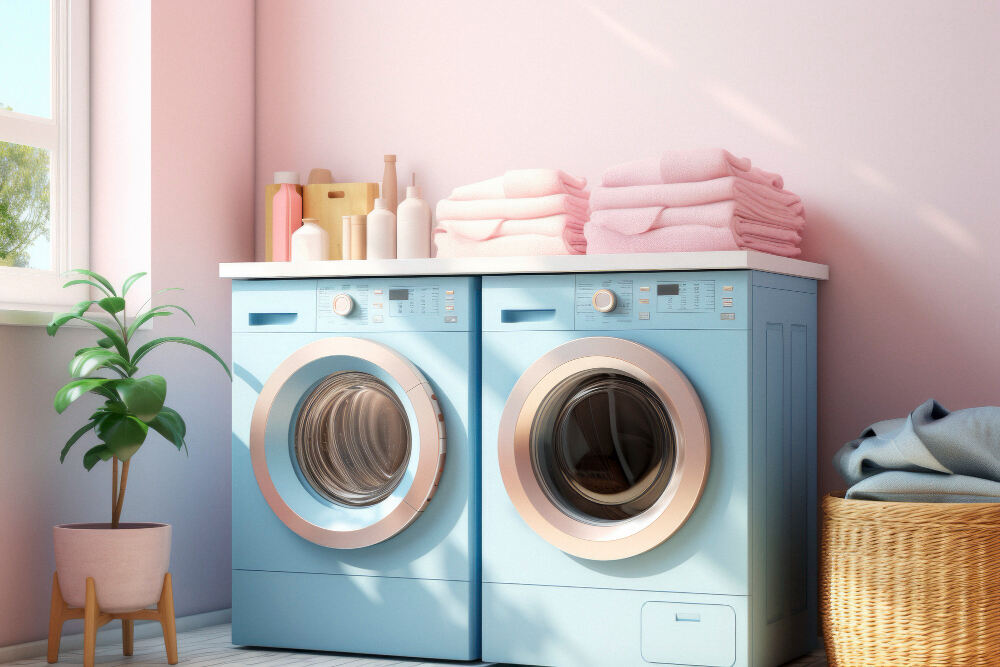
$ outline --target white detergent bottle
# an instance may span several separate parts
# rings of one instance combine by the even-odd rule
[[[366,259],[392,259],[396,257],[396,215],[389,209],[384,198],[377,198],[374,203],[374,208],[367,217]]]
[[[427,202],[421,199],[421,189],[416,184],[406,187],[406,199],[397,206],[397,244],[396,257],[402,259],[430,257],[430,247],[432,220],[431,208]]]

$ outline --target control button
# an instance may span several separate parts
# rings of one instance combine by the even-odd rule
[[[350,295],[344,293],[340,293],[333,297],[332,304],[332,308],[334,313],[340,316],[345,317],[353,311],[354,306],[354,302]]]
[[[602,313],[609,313],[616,309],[617,301],[617,297],[610,289],[600,289],[595,292],[592,297],[592,304],[595,310]]]
[[[454,315],[444,316],[444,322],[447,323],[457,323],[458,321],[458,316]]]
[[[650,302],[649,298],[640,298],[639,301],[640,304],[649,304]]]
[[[381,295],[383,294],[383,290],[379,289],[375,289],[377,290],[373,290],[373,294],[377,295]]]
[[[445,310],[449,310],[450,311],[455,309],[454,305],[450,304],[446,304],[445,306]]]
[[[646,292],[650,291],[650,287],[648,286],[640,286],[638,290],[642,292]]]
[[[454,295],[454,290],[446,290],[445,293],[447,295]]]
[[[733,307],[734,303],[734,302],[733,298],[729,297],[725,297],[722,299],[722,303],[723,307]]]
[[[722,287],[723,291],[731,292],[734,291],[734,286],[730,285],[726,285]]]
[[[382,323],[383,321],[383,316],[381,315],[373,315],[372,319],[373,323]]]
[[[383,303],[379,302],[375,302],[371,304],[373,308],[379,309],[383,308]]]
[[[641,320],[649,320],[650,318],[650,313],[648,312],[639,312],[638,315],[638,319]]]
[[[721,313],[720,315],[720,319],[723,320],[734,320],[737,318],[736,317],[735,313]]]

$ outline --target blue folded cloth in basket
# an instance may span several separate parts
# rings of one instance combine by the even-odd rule
[[[850,486],[845,497],[857,499],[914,502],[1000,502],[1000,407],[980,407],[950,412],[932,399],[917,407],[907,418],[877,422],[868,427],[857,440],[848,443],[834,456],[834,464]]]

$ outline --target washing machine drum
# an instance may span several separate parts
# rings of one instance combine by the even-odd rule
[[[315,543],[334,548],[361,548],[389,539],[415,521],[433,494],[443,469],[445,450],[443,419],[434,393],[416,366],[390,348],[368,340],[353,338],[329,338],[312,343],[296,351],[275,370],[260,392],[252,418],[250,447],[253,470],[262,494],[278,518],[299,535]]]
[[[697,504],[707,478],[710,455],[709,433],[703,407],[692,385],[675,365],[646,346],[616,338],[594,337],[568,342],[536,361],[517,382],[502,413],[498,444],[501,475],[509,497],[524,520],[544,539],[566,552],[586,559],[605,560],[625,558],[647,551],[667,540],[688,518]]]

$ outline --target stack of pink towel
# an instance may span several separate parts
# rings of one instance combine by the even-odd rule
[[[582,254],[587,252],[583,229],[589,214],[589,192],[585,190],[586,180],[552,169],[524,169],[509,171],[499,177],[455,188],[449,197],[438,202],[436,211],[437,223],[433,236],[438,257]]]
[[[753,249],[789,257],[800,255],[801,234],[805,224],[800,197],[783,189],[782,177],[751,166],[750,159],[736,157],[721,148],[690,151],[668,151],[659,158],[628,163],[610,168],[603,174],[602,187],[594,189],[591,199],[592,214],[584,229],[589,254]]]

